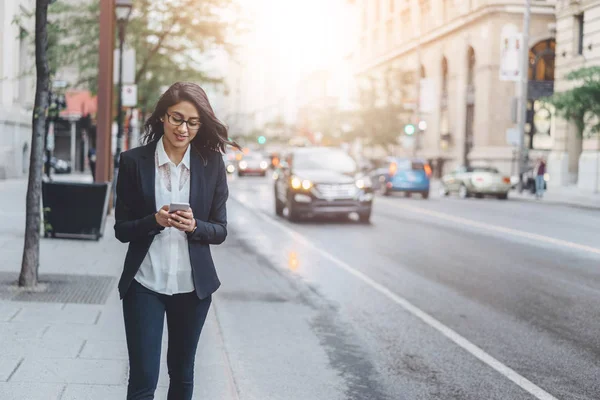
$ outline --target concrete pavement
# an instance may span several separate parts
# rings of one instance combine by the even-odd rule
[[[0,300],[0,399],[5,400],[105,400],[125,398],[127,373],[127,354],[120,302],[114,286],[106,304],[79,304]],[[113,219],[109,217],[104,237],[99,242],[55,239],[42,239],[41,248],[40,279],[44,279],[49,274],[110,276],[118,278],[127,246],[117,242],[112,233]],[[203,331],[196,364],[196,399],[238,399],[216,314],[213,307]],[[2,254],[1,272],[17,275],[20,267],[23,242],[25,181],[0,181],[0,212],[5,222],[0,228],[0,250]],[[165,361],[166,349],[163,345],[163,359],[157,399],[166,398],[168,379]]]

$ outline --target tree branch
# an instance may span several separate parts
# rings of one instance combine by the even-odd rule
[[[157,43],[152,50],[151,50],[139,69],[136,74],[135,80],[136,85],[140,79],[145,72],[148,66],[150,60],[158,51],[161,47],[163,42],[166,38],[171,32],[173,28],[178,21],[180,17],[177,15],[170,25],[169,29],[165,30],[161,35]]]

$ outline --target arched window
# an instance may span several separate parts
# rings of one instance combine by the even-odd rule
[[[467,73],[467,84],[470,85],[474,85],[475,83],[475,53],[473,48],[469,46],[467,57],[468,70]]]
[[[529,80],[534,81],[554,81],[555,67],[555,50],[556,44],[554,39],[548,39],[539,42],[529,49]]]
[[[441,67],[441,73],[442,77],[441,92],[442,100],[446,99],[448,95],[448,83],[449,79],[448,72],[448,62],[446,57],[445,56],[442,58]],[[443,101],[441,106],[445,107],[444,101]]]

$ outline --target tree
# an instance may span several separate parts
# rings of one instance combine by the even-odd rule
[[[391,152],[397,143],[397,138],[401,133],[405,124],[409,122],[412,111],[404,105],[403,100],[409,97],[409,88],[413,86],[407,74],[399,70],[389,69],[384,75],[382,80],[378,83],[375,79],[371,78],[359,88],[358,102],[359,106],[355,113],[354,136],[361,136],[366,138],[369,145],[382,147],[386,152]]]
[[[233,51],[233,46],[226,39],[238,31],[239,25],[234,0],[171,0],[167,2],[154,0],[134,0],[134,8],[127,26],[126,44],[136,51],[136,65],[135,82],[138,86],[139,108],[149,109],[156,101],[162,87],[179,80],[195,81],[199,83],[222,84],[221,76],[211,76],[204,67],[209,52],[218,50]],[[99,0],[76,2],[60,0],[50,7],[50,41],[49,62],[53,73],[65,67],[75,67],[78,76],[75,87],[84,87],[95,93],[97,88],[97,75],[99,36]],[[20,23],[34,14],[24,9],[14,21]]]
[[[555,94],[546,100],[554,106],[558,115],[567,120],[575,123],[579,135],[583,136],[586,127],[589,127],[591,133],[600,133],[600,67],[595,66],[593,67],[585,67],[569,73],[566,77],[567,81],[577,82],[576,86],[569,90]]]
[[[48,36],[47,21],[49,0],[36,0],[35,19],[35,40],[36,90],[33,114],[32,139],[32,145],[26,202],[26,214],[25,237],[21,271],[18,282],[19,286],[32,287],[36,286],[38,281],[40,229],[40,201],[42,178],[42,165],[46,119],[46,114],[48,106],[50,73],[47,54]]]

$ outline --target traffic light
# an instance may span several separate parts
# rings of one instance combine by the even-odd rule
[[[412,124],[408,124],[404,126],[404,131],[406,135],[411,136],[415,133],[415,126]]]
[[[259,136],[258,139],[258,143],[261,144],[261,145],[266,143],[266,139],[265,136]]]

